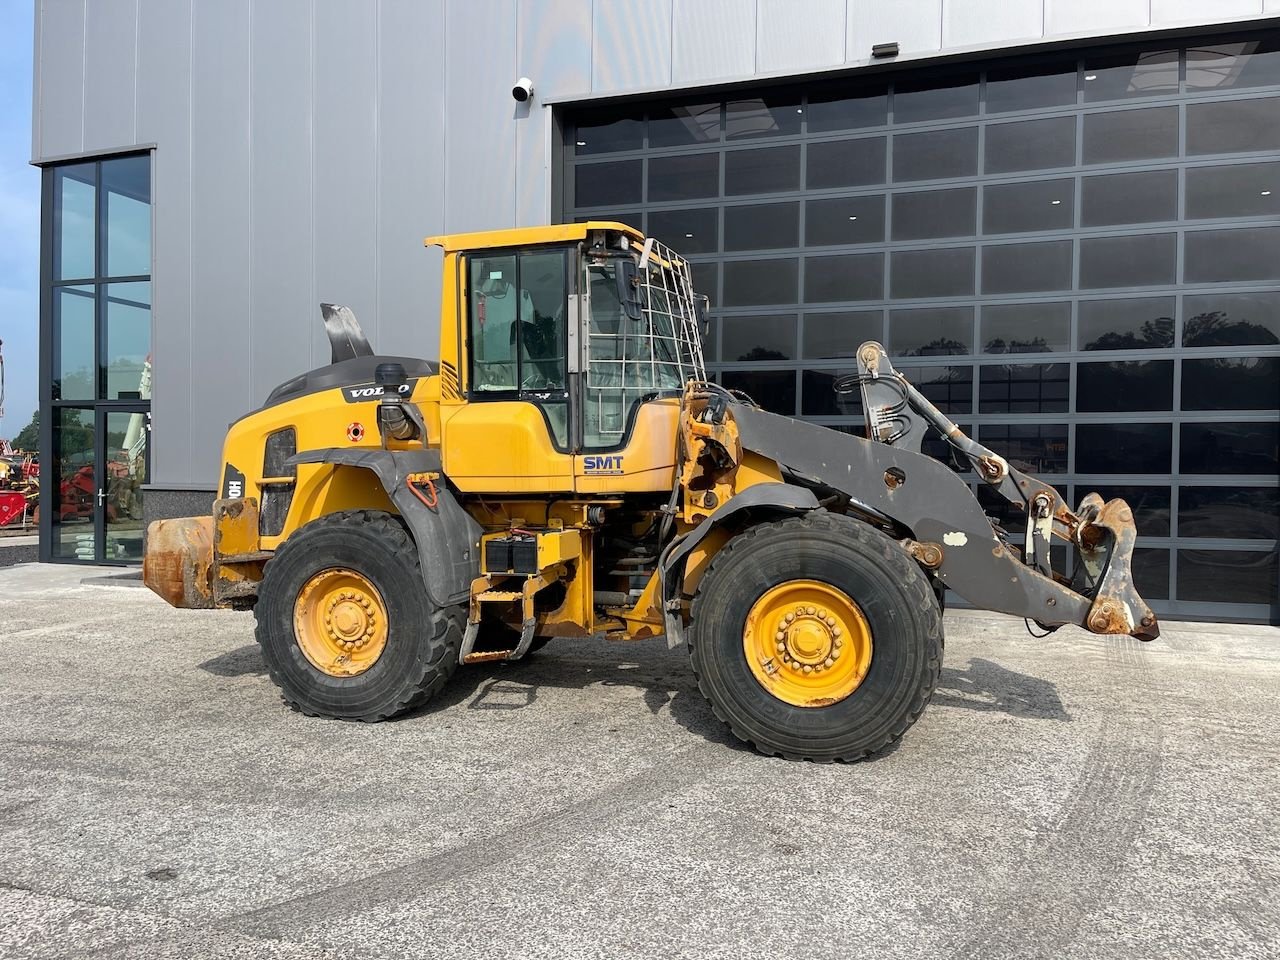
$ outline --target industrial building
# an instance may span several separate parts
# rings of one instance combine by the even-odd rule
[[[1139,589],[1162,616],[1269,622],[1280,620],[1280,0],[38,0],[32,161],[43,168],[41,558],[136,563],[144,520],[209,510],[226,424],[261,404],[274,385],[329,360],[318,303],[351,305],[380,353],[435,356],[440,254],[422,247],[424,235],[584,219],[624,220],[686,253],[713,308],[708,368],[767,407],[857,432],[863,419],[854,399],[832,392],[861,340],[878,339],[933,401],[979,440],[1076,498],[1092,488],[1134,504],[1140,536],[1134,564]]]

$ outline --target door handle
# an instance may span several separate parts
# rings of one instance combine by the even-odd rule
[[[105,500],[105,492],[103,488],[99,488],[97,492],[97,502],[99,507],[103,507]]]

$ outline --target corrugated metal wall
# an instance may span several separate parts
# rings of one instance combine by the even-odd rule
[[[38,161],[154,143],[153,480],[157,485],[213,487],[225,424],[260,403],[273,384],[328,359],[316,308],[321,299],[349,303],[380,351],[433,356],[437,343],[438,257],[420,247],[424,234],[545,222],[550,215],[549,111],[514,105],[509,88],[520,74],[535,79],[538,103],[612,92],[657,89],[866,63],[873,43],[896,40],[907,59],[963,48],[990,48],[1060,36],[1101,35],[1164,26],[1280,15],[1278,0],[336,0],[38,0],[33,158]]]

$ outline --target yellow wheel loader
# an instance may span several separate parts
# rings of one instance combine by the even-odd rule
[[[322,306],[333,362],[276,387],[262,407],[229,427],[212,516],[156,521],[148,531],[143,577],[150,588],[178,608],[253,608],[264,658],[286,701],[304,714],[371,722],[424,705],[463,663],[521,659],[551,638],[656,639],[687,646],[700,689],[732,732],[764,753],[823,761],[864,758],[898,739],[923,712],[937,682],[943,654],[942,603],[948,589],[978,607],[1011,613],[1050,629],[1070,623],[1095,633],[1154,638],[1157,619],[1134,589],[1129,565],[1136,533],[1129,506],[1090,495],[1072,510],[1058,492],[967,437],[893,368],[882,345],[868,341],[836,389],[861,400],[866,438],[766,412],[748,397],[707,380],[700,346],[708,301],[693,290],[688,263],[667,247],[618,222],[588,223],[427,238],[444,251],[439,361],[376,355],[346,307]],[[921,451],[927,435],[944,441],[954,462],[1025,515],[1025,533],[1012,535],[985,514],[962,473]],[[1071,577],[1052,570],[1053,541],[1069,544],[1078,561]]]

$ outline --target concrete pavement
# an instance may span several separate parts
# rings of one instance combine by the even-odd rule
[[[1171,623],[1154,644],[1099,639],[1069,627],[1036,641],[1014,619],[964,612],[948,613],[946,665],[934,703],[898,747],[869,763],[821,766],[758,757],[730,739],[696,690],[685,655],[662,645],[556,641],[524,664],[463,667],[438,703],[396,722],[370,726],[309,719],[286,710],[265,674],[247,613],[173,611],[145,590],[81,585],[81,568],[24,565],[0,570],[0,957],[774,957],[1272,957],[1280,940],[1280,696],[1280,629]]]

